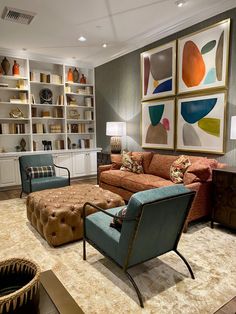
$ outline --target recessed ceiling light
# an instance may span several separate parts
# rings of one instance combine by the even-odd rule
[[[78,40],[83,42],[87,40],[86,39],[84,36],[80,36],[78,39]]]
[[[102,45],[103,48],[106,48],[107,46],[106,42],[105,44],[104,42]]]
[[[179,7],[183,7],[186,2],[185,0],[178,0],[174,2],[176,3],[175,4]]]
[[[27,51],[27,48],[22,48],[23,51]]]

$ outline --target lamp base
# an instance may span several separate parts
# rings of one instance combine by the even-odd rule
[[[110,142],[111,149],[111,153],[116,154],[120,154],[121,152],[121,137],[111,137]]]

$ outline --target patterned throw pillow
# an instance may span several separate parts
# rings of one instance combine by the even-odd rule
[[[35,178],[47,177],[51,177],[55,175],[55,171],[54,166],[40,166],[38,167],[28,167],[26,170],[26,171],[29,177],[30,174],[32,179]]]
[[[182,183],[183,181],[184,174],[187,169],[191,164],[189,158],[183,155],[181,155],[178,159],[173,162],[170,168],[170,179],[171,179],[173,183]]]
[[[114,228],[120,232],[121,232],[122,225],[123,221],[122,218],[124,218],[126,214],[127,210],[127,207],[125,207],[120,210],[120,211],[115,214],[116,217],[114,218],[113,219],[111,223],[110,222],[110,227]]]
[[[120,169],[122,171],[126,171],[135,173],[139,174],[143,173],[143,169],[142,162],[143,157],[142,156],[136,157],[132,156],[128,153],[123,152],[122,157],[122,165]]]

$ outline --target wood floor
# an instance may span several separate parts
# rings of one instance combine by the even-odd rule
[[[19,187],[15,188],[11,188],[5,189],[0,191],[0,201],[5,200],[16,198],[19,198],[20,196],[21,188]],[[97,184],[97,179],[95,176],[94,178],[90,178],[75,180],[71,181],[71,183],[72,185],[77,184]]]

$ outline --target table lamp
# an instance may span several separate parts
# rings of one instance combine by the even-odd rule
[[[117,154],[121,152],[122,145],[121,144],[121,137],[125,135],[126,135],[126,123],[124,122],[107,122],[106,125],[106,134],[107,136],[111,136],[110,143],[111,149],[111,153]]]
[[[231,124],[230,135],[230,139],[236,139],[236,116],[231,116]]]

